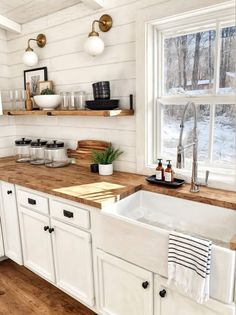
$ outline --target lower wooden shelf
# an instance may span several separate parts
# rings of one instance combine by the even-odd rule
[[[22,116],[25,115],[29,116],[30,115],[35,116],[39,115],[50,116],[100,116],[104,117],[125,116],[130,116],[134,115],[134,110],[126,109],[103,110],[93,110],[85,109],[83,110],[41,110],[25,111],[9,110],[5,110],[3,111],[4,115]]]

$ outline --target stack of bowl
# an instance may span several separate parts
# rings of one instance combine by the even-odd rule
[[[101,81],[103,82],[99,82],[92,84],[93,90],[94,99],[97,100],[110,99],[110,85],[109,81]]]
[[[111,110],[117,108],[119,104],[119,100],[114,100],[110,99],[110,85],[109,81],[100,81],[102,82],[97,82],[93,84],[92,83],[93,90],[94,100],[86,101],[86,107],[93,110]]]

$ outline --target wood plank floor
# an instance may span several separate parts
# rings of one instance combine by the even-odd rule
[[[37,314],[41,315],[67,315],[65,314],[74,315],[94,315],[96,314],[84,306],[33,273],[25,268],[26,267],[19,266],[10,260],[0,262],[0,315],[33,315]]]

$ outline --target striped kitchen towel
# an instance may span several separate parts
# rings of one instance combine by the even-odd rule
[[[211,252],[212,242],[208,240],[195,237],[176,232],[172,232],[169,236],[168,265],[168,284],[172,283],[183,291],[187,295],[195,300],[199,303],[209,300],[209,282],[210,278],[211,256]]]

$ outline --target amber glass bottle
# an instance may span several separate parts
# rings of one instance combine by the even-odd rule
[[[165,181],[168,182],[174,182],[174,174],[171,163],[171,160],[165,160],[168,162],[167,167],[166,166],[164,177],[165,175]]]
[[[156,180],[160,180],[163,181],[164,179],[164,169],[162,165],[162,159],[158,159],[158,165],[156,169]]]

